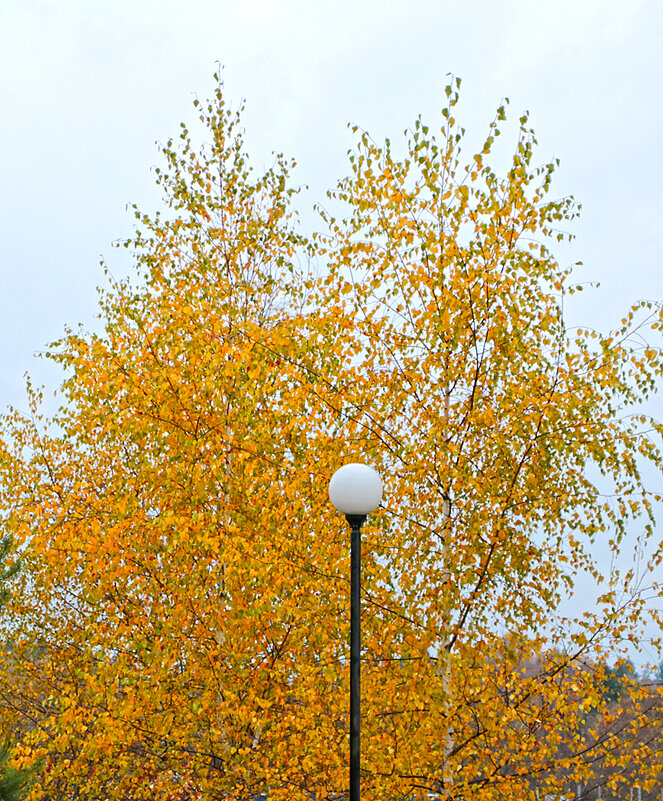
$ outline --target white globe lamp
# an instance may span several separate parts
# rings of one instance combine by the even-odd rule
[[[329,486],[329,498],[334,507],[340,512],[346,515],[366,516],[376,509],[382,500],[383,488],[380,476],[373,468],[361,463],[349,463],[338,469],[332,476]]]
[[[334,507],[345,516],[351,530],[350,634],[350,698],[349,721],[350,737],[349,746],[349,801],[360,801],[360,749],[361,703],[360,682],[361,648],[361,527],[367,516],[377,508],[382,500],[383,488],[380,476],[373,468],[361,463],[351,463],[343,466],[334,473],[329,483],[329,498]]]

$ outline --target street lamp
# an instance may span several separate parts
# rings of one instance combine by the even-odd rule
[[[383,490],[381,478],[375,470],[361,463],[350,463],[339,468],[331,478],[329,486],[329,498],[336,509],[344,514],[351,528],[351,562],[350,651],[350,801],[360,801],[360,653],[361,647],[360,626],[361,544],[361,528],[367,516],[380,505]]]

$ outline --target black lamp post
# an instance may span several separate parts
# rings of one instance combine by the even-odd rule
[[[360,663],[361,641],[360,629],[361,623],[361,528],[367,516],[379,506],[382,498],[382,482],[377,472],[366,465],[358,463],[351,463],[339,468],[333,475],[329,485],[329,496],[332,503],[338,511],[344,514],[351,528],[351,592],[350,615],[351,628],[350,641],[350,772],[349,776],[350,792],[350,801],[360,801]]]

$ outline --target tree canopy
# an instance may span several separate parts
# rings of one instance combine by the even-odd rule
[[[0,801],[16,801],[24,797],[29,783],[39,765],[24,766],[21,770],[12,764],[12,741],[5,731],[5,739],[0,742]],[[20,569],[20,563],[15,555],[12,539],[8,534],[0,538],[0,620],[1,622],[5,606],[11,595],[10,587],[13,579]],[[11,643],[4,643],[2,655],[2,660],[7,661],[11,660]]]
[[[280,156],[262,175],[250,170],[238,112],[228,107],[220,84],[210,102],[195,103],[209,140],[198,148],[187,127],[162,149],[166,164],[155,172],[167,205],[154,216],[136,209],[137,231],[125,244],[135,256],[135,277],[111,283],[101,296],[99,331],[71,330],[50,352],[65,370],[59,413],[46,418],[35,390],[29,416],[12,409],[5,417],[2,459],[3,527],[23,548],[24,569],[11,604],[15,655],[0,677],[0,698],[19,698],[2,716],[23,728],[21,755],[46,761],[30,798],[247,799],[268,791],[270,799],[339,798],[347,788],[349,535],[326,496],[329,477],[345,461],[366,461],[381,472],[386,486],[384,506],[367,521],[363,546],[362,788],[365,799],[427,799],[430,793],[461,799],[533,798],[571,781],[590,781],[596,761],[634,766],[644,786],[654,781],[659,735],[642,742],[642,719],[635,713],[618,738],[606,734],[609,710],[593,728],[581,724],[601,702],[607,656],[641,635],[646,609],[642,586],[661,592],[652,575],[662,558],[652,519],[657,498],[642,481],[646,464],[661,469],[660,425],[640,411],[661,374],[661,305],[638,303],[609,334],[566,327],[564,300],[578,289],[573,267],[560,265],[552,251],[579,210],[573,199],[549,196],[556,163],[535,165],[535,137],[524,114],[509,167],[500,174],[489,165],[508,109],[501,105],[479,152],[465,159],[456,111],[459,82],[450,82],[437,133],[419,119],[406,133],[401,155],[357,128],[348,170],[321,212],[325,232],[306,238],[297,226],[289,162]],[[594,556],[597,544],[617,553],[636,530],[649,551],[645,574],[619,570],[602,577]],[[597,603],[574,619],[559,615],[560,600],[587,580],[602,588]],[[649,694],[635,681],[626,687],[638,710]],[[608,781],[627,781],[627,770],[619,770]]]

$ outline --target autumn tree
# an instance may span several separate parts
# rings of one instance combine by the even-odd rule
[[[10,740],[6,739],[0,746],[0,801],[18,801],[25,797],[29,783],[34,773],[34,767],[23,768],[21,769],[17,768],[11,764],[11,757],[12,745]]]
[[[13,743],[11,735],[15,734],[6,724],[6,719],[0,727],[0,793],[0,801],[17,801],[25,796],[30,781],[38,768],[38,764],[17,768],[12,762]],[[5,535],[0,541],[0,624],[4,623],[3,616],[4,608],[10,597],[12,580],[17,574],[20,568],[20,562],[16,557],[13,540],[9,535]],[[5,663],[7,669],[11,665],[12,657],[12,643],[3,637],[0,641],[1,661]],[[16,697],[11,695],[3,697],[3,706],[11,708],[17,701]]]
[[[417,119],[399,154],[358,129],[349,171],[321,212],[326,232],[306,240],[293,217],[288,162],[281,158],[257,178],[249,169],[238,114],[226,106],[221,86],[210,103],[196,104],[210,141],[197,148],[187,127],[164,147],[165,166],[156,172],[167,206],[155,216],[136,211],[137,231],[125,244],[135,256],[135,277],[110,284],[102,297],[98,332],[72,331],[49,354],[65,368],[60,412],[48,420],[34,391],[29,415],[13,410],[5,418],[2,472],[6,529],[25,549],[21,589],[12,600],[17,662],[1,681],[22,687],[25,760],[42,755],[48,763],[30,798],[247,798],[268,790],[270,799],[339,798],[347,786],[349,537],[325,496],[329,477],[344,460],[369,461],[386,479],[386,501],[364,530],[362,790],[366,799],[530,797],[589,777],[598,758],[634,760],[650,783],[657,737],[641,743],[635,714],[631,737],[615,742],[580,723],[600,702],[605,674],[581,666],[606,664],[626,638],[638,639],[645,618],[644,577],[628,571],[601,576],[592,554],[597,544],[617,552],[637,530],[650,550],[649,572],[660,564],[660,544],[653,535],[653,497],[641,480],[644,463],[660,469],[659,426],[637,408],[654,390],[662,360],[656,341],[662,321],[658,305],[639,304],[607,335],[567,328],[562,310],[575,276],[552,253],[578,209],[571,199],[549,199],[555,164],[534,165],[535,138],[523,115],[510,166],[502,175],[491,168],[491,155],[507,117],[501,106],[481,149],[466,161],[461,152],[464,132],[455,119],[458,83],[451,83],[438,134]],[[574,620],[559,617],[560,600],[587,578],[603,588],[597,604]]]

